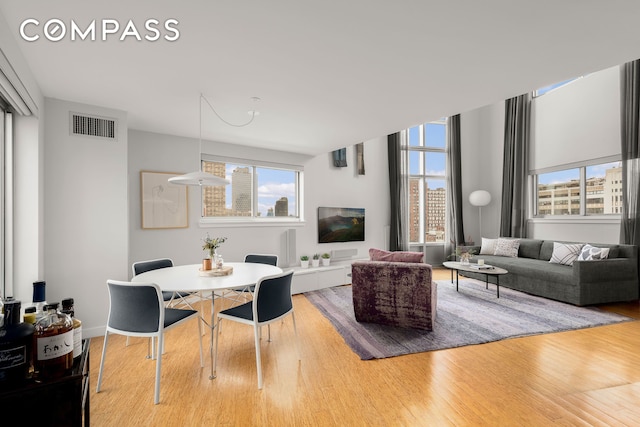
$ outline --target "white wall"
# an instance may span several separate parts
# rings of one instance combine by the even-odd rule
[[[252,225],[220,225],[212,226],[200,224],[201,200],[199,187],[189,187],[189,227],[185,229],[150,230],[141,228],[139,171],[190,172],[198,169],[198,140],[132,130],[129,133],[129,161],[128,165],[129,185],[130,246],[129,264],[136,261],[164,257],[172,258],[175,264],[199,263],[202,258],[201,240],[207,232],[212,236],[224,236],[228,239],[219,249],[225,261],[241,261],[247,252],[276,253],[284,260],[283,240],[288,229],[296,230],[297,255],[328,251],[338,248],[356,248],[361,256],[367,256],[369,246],[381,247],[384,243],[383,229],[388,223],[388,204],[389,190],[386,157],[386,138],[365,142],[365,163],[368,171],[364,177],[355,174],[354,147],[348,147],[348,167],[340,169],[331,166],[330,153],[312,158],[303,155],[204,141],[202,153],[299,165],[304,165],[304,224]],[[317,244],[317,210],[318,206],[364,207],[366,211],[366,241],[362,243]]]
[[[466,239],[470,236],[476,244],[481,244],[481,237],[499,237],[502,182],[502,173],[504,137],[504,101],[461,114],[460,124],[461,128],[461,153],[463,204],[463,223]],[[469,202],[469,194],[476,190],[487,190],[492,196],[490,204],[482,208],[482,224],[480,225],[480,212],[478,207],[472,206]]]
[[[66,297],[74,297],[77,317],[83,321],[83,335],[89,337],[103,334],[108,314],[108,294],[106,284],[106,279],[126,279],[129,267],[128,260],[127,149],[127,118],[125,112],[52,99],[45,99],[45,139],[44,230],[45,267],[46,294],[47,301],[54,302]],[[117,141],[110,141],[100,138],[73,136],[69,132],[70,111],[85,114],[116,119],[118,123]]]

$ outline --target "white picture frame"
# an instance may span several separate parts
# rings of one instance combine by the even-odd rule
[[[188,228],[188,186],[173,184],[168,182],[169,178],[180,175],[180,173],[147,171],[140,171],[140,177],[141,199],[141,225],[142,229],[159,229]]]

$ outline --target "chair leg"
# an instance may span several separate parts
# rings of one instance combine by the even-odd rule
[[[161,367],[162,349],[164,338],[164,333],[160,333],[158,337],[158,343],[156,365],[156,375],[155,384],[154,401],[155,405],[159,403],[160,395],[160,389]]]
[[[258,325],[254,325],[254,330],[256,358],[257,371],[258,381],[258,389],[262,389],[263,385],[263,380],[261,364],[260,343],[260,328]]]
[[[103,347],[100,365],[99,372],[98,380],[97,384],[96,393],[100,392],[103,374],[103,370],[106,353],[107,344],[108,340],[108,335],[109,335],[108,331],[105,331],[105,334]]]
[[[203,355],[202,338],[203,333],[202,330],[202,321],[200,317],[199,316],[196,320],[198,324],[198,333],[200,349],[200,357],[201,367],[204,367]]]
[[[272,341],[271,339],[271,335],[270,324],[267,325],[268,329],[268,340],[266,341],[270,342]]]
[[[294,331],[294,336],[296,348],[298,355],[298,360],[301,360],[301,355],[298,337],[297,332],[295,317],[295,315],[293,311],[291,311],[292,318]]]
[[[219,318],[217,322],[215,333],[215,353],[212,348],[210,352],[212,356],[211,366],[212,371],[211,372],[210,379],[216,379],[217,370],[218,348],[220,329],[219,329],[222,319]],[[213,339],[214,329],[212,326],[211,343],[211,348],[213,345]]]

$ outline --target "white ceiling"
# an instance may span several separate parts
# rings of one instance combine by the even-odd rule
[[[384,135],[423,122],[490,104],[552,83],[640,58],[640,0],[605,0],[518,0],[406,0],[402,1],[360,0],[227,0],[141,1],[111,0],[98,3],[81,0],[0,0],[0,9],[45,96],[127,111],[131,129],[199,138],[199,93],[203,93],[226,120],[237,124],[248,120],[253,96],[262,98],[257,107],[261,114],[248,127],[236,128],[224,124],[203,104],[203,139],[311,154],[318,154]],[[149,34],[144,28],[146,19],[177,19],[180,36],[176,42],[117,40],[122,31],[105,41],[47,41],[25,42],[19,35],[19,25],[27,18],[39,19],[41,27],[29,26],[30,34],[41,33],[44,23],[54,17],[84,28],[93,20],[116,19],[124,27],[131,18],[142,36]]]

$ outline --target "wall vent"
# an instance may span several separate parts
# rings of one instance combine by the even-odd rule
[[[100,138],[104,138],[112,140],[116,140],[117,130],[117,122],[113,119],[90,116],[76,113],[71,113],[71,134],[74,135],[88,136]]]

